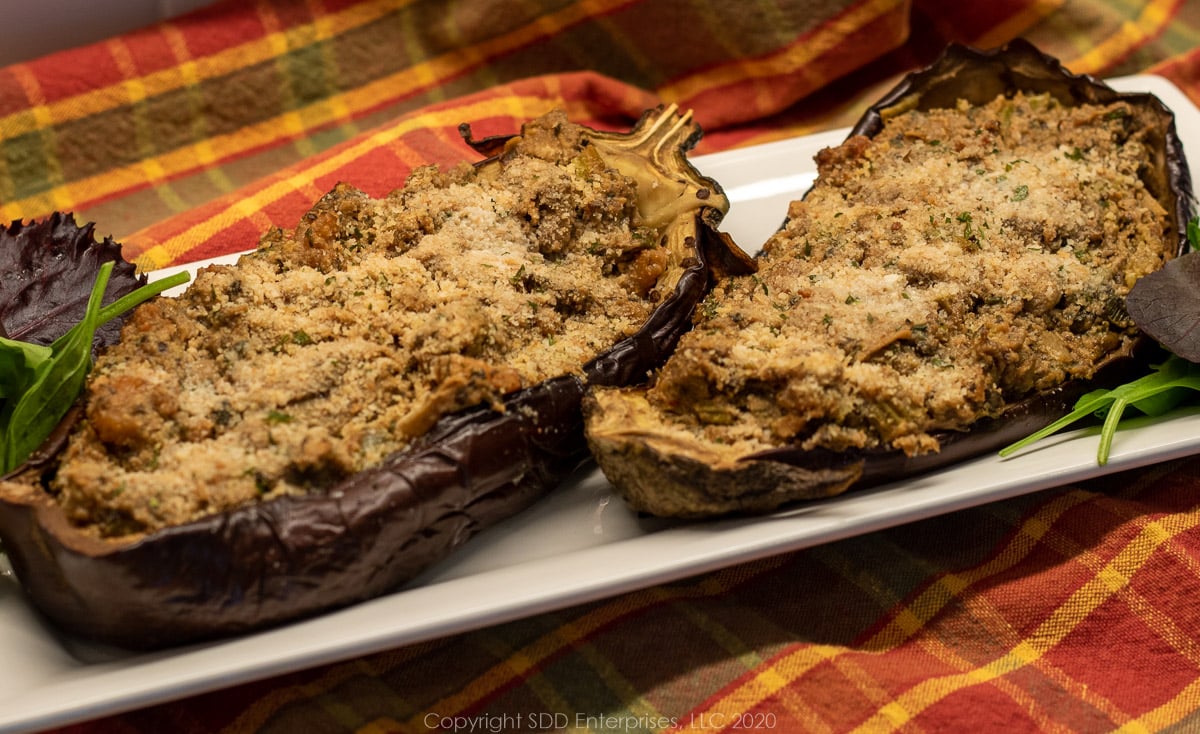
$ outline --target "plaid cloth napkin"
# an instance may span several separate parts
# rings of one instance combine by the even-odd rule
[[[558,105],[579,121],[600,128],[626,128],[648,107],[666,100],[694,110],[706,133],[696,153],[708,153],[847,125],[903,72],[928,62],[951,40],[987,47],[1024,35],[1075,71],[1107,76],[1146,72],[1164,75],[1200,104],[1200,4],[1178,0],[745,0],[712,4],[679,0],[458,0],[231,0],[145,30],[0,70],[0,214],[8,221],[68,210],[124,243],[126,255],[148,269],[249,249],[270,226],[288,227],[337,180],[379,195],[401,185],[414,166],[476,158],[459,137],[457,124],[469,121],[476,136],[513,132],[527,119]],[[67,726],[62,731],[91,732],[758,731],[1164,731],[1200,725],[1200,462],[1181,460],[1005,501],[493,627]]]

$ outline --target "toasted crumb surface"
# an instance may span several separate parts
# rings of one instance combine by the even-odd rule
[[[1137,278],[1160,267],[1170,251],[1170,216],[1139,180],[1139,169],[1148,165],[1145,126],[1129,104],[1064,108],[1049,97],[1016,95],[983,105],[898,115],[874,139],[856,138],[818,155],[819,179],[807,198],[792,204],[787,225],[764,245],[758,274],[724,281],[703,304],[694,331],[686,335],[647,396],[665,421],[658,434],[737,456],[785,444],[841,450],[859,447],[892,447],[914,455],[938,450],[933,431],[961,428],[998,413],[1008,403],[1071,378],[1088,378],[1103,358],[1127,345],[1136,333],[1123,308],[1123,298]]]
[[[585,362],[640,326],[653,308],[651,289],[663,267],[655,230],[639,225],[635,181],[611,168],[581,139],[582,131],[558,112],[526,126],[524,136],[492,165],[417,169],[403,188],[378,200],[343,184],[324,197],[292,232],[274,231],[234,266],[205,267],[179,299],[158,299],[137,309],[124,328],[121,342],[98,360],[88,383],[86,419],[69,444],[51,488],[70,517],[99,536],[147,532],[261,498],[326,488],[403,447],[445,414],[480,403],[497,404],[502,395],[551,377],[579,371]]]

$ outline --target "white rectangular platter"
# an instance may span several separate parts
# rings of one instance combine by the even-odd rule
[[[991,455],[931,475],[798,507],[762,518],[689,523],[646,520],[627,511],[595,468],[586,468],[534,508],[473,540],[467,547],[397,593],[311,620],[227,641],[145,654],[103,650],[64,637],[44,624],[27,604],[3,557],[0,563],[0,732],[30,731],[96,717],[433,638],[467,631],[720,568],[1092,477],[1200,453],[1200,409],[1188,409],[1154,421],[1131,421],[1118,433],[1108,465],[1096,465],[1096,434],[1085,430],[1061,434],[1007,461]],[[761,243],[782,222],[788,202],[807,189],[816,173],[812,158],[819,149],[841,142],[846,131],[841,130],[698,157],[693,162],[702,172],[722,182],[734,205],[723,227],[744,245]],[[1159,77],[1141,76],[1111,80],[1118,90],[1153,92],[1177,113],[1177,125],[1187,152],[1200,152],[1200,111],[1175,87]]]

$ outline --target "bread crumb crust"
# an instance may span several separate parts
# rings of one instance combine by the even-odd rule
[[[1128,347],[1138,332],[1123,310],[1123,298],[1138,277],[1160,268],[1172,249],[1171,217],[1142,181],[1152,126],[1127,102],[1065,107],[1047,95],[1017,93],[976,107],[961,101],[956,109],[909,111],[891,118],[875,138],[856,137],[818,154],[818,181],[804,200],[793,202],[786,227],[766,242],[755,275],[726,279],[702,303],[695,329],[685,337],[647,395],[664,423],[658,430],[728,456],[729,460],[782,445],[836,450],[890,448],[914,455],[938,451],[938,431],[962,429],[1022,398],[1074,378],[1089,379],[1105,357]]]
[[[49,488],[69,517],[87,532],[106,538],[144,533],[263,499],[323,490],[401,449],[446,414],[483,403],[501,409],[504,395],[555,376],[579,372],[585,362],[639,328],[654,308],[656,278],[665,270],[659,231],[640,222],[635,181],[608,164],[584,136],[584,130],[557,111],[528,124],[498,159],[477,167],[465,164],[446,170],[430,166],[415,170],[402,188],[378,200],[344,183],[323,197],[292,231],[273,230],[234,266],[205,266],[180,298],[155,300],[137,309],[124,327],[121,341],[98,359],[86,389],[86,417],[72,437]]]

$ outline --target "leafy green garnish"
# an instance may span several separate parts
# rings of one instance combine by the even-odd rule
[[[21,464],[43,443],[66,414],[80,393],[91,365],[93,340],[98,327],[169,288],[188,281],[190,276],[184,272],[144,285],[107,306],[100,306],[114,263],[108,261],[100,266],[82,319],[48,346],[0,337],[0,474],[7,473]]]
[[[1097,457],[1099,465],[1107,464],[1114,435],[1126,408],[1131,407],[1150,417],[1162,415],[1186,400],[1191,391],[1200,391],[1200,365],[1171,354],[1164,362],[1147,375],[1112,389],[1099,389],[1080,396],[1070,413],[1040,430],[1001,450],[999,455],[1006,457],[1082,419],[1094,416],[1103,420]]]
[[[1000,450],[1000,456],[1005,457],[1082,419],[1093,415],[1103,420],[1097,457],[1099,465],[1106,464],[1117,427],[1126,408],[1131,406],[1150,417],[1162,415],[1200,391],[1200,300],[1194,296],[1200,284],[1200,218],[1192,218],[1186,225],[1186,236],[1191,250],[1168,262],[1162,268],[1139,279],[1125,300],[1128,313],[1138,327],[1170,352],[1167,359],[1149,374],[1115,388],[1096,390],[1083,395],[1075,404],[1072,412],[1029,436]]]

